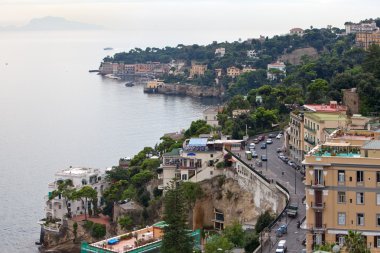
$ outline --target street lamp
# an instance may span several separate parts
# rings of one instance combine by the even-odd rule
[[[268,147],[266,147],[266,160],[267,158],[266,163],[266,170],[267,172],[268,159],[267,153]]]

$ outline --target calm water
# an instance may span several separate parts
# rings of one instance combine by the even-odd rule
[[[120,49],[135,47],[175,45],[181,41],[167,41],[165,36],[144,35],[136,33],[132,36],[109,33],[78,33],[0,33],[0,173],[0,235],[1,241],[0,252],[37,252],[34,242],[39,238],[39,228],[36,222],[43,217],[43,198],[47,191],[47,184],[54,179],[54,173],[59,169],[75,166],[107,167],[116,164],[120,157],[131,156],[146,146],[153,146],[165,132],[176,131],[187,127],[192,120],[200,118],[204,108],[216,101],[143,94],[141,86],[127,88],[120,82],[104,79],[97,75],[88,73],[89,69],[97,68],[100,61],[108,52],[102,48],[110,46]],[[194,38],[189,34],[182,42],[192,43]]]

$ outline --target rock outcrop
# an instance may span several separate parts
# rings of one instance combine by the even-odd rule
[[[204,86],[185,84],[163,84],[163,85],[157,88],[157,93],[165,94],[170,95],[179,95],[197,97],[221,97],[223,94],[223,89],[218,86]]]

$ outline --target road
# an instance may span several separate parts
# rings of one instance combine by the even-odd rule
[[[278,156],[277,149],[283,147],[284,138],[279,139],[272,138],[273,142],[272,144],[267,144],[267,149],[261,149],[261,143],[257,144],[255,149],[258,155],[258,159],[260,159],[261,155],[267,155],[268,162],[262,161],[262,167],[255,166],[256,170],[261,171],[263,175],[270,180],[272,179],[280,183],[288,189],[291,195],[290,199],[290,203],[298,203],[298,218],[290,218],[286,216],[281,219],[271,230],[271,243],[264,247],[262,253],[276,252],[275,251],[278,241],[284,239],[287,241],[287,250],[289,253],[298,252],[305,248],[301,243],[305,239],[306,231],[301,229],[297,228],[297,221],[302,219],[306,213],[305,206],[302,202],[302,200],[305,195],[305,189],[303,181],[303,175],[299,172],[281,160]],[[279,226],[286,223],[288,226],[288,233],[281,237],[276,237],[275,232]],[[255,165],[254,159],[250,160],[246,159],[244,151],[238,152],[241,158],[249,164]],[[252,137],[248,142],[249,143],[256,137]]]

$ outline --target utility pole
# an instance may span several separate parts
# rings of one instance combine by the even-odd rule
[[[295,179],[294,184],[295,195],[296,193],[296,175],[297,169],[294,169],[295,173],[294,171],[295,175],[294,173],[294,181]]]

